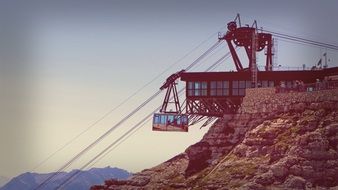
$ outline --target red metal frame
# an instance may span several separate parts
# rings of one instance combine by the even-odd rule
[[[187,97],[186,106],[186,113],[190,115],[210,116],[222,117],[224,113],[233,113],[238,109],[240,104],[242,100],[242,97],[231,97],[233,98],[227,97],[214,98],[206,97]]]
[[[317,80],[321,81],[330,76],[338,75],[338,67],[319,70],[272,71],[273,43],[272,34],[263,32],[257,29],[256,20],[251,27],[249,26],[242,27],[239,15],[234,20],[228,23],[228,32],[224,35],[219,35],[219,40],[225,40],[229,47],[237,72],[202,72],[188,73],[183,70],[174,74],[169,77],[161,88],[162,90],[166,88],[167,92],[162,107],[161,112],[166,113],[177,113],[181,114],[181,110],[175,82],[179,77],[182,81],[186,81],[186,114],[189,114],[189,118],[190,124],[202,121],[205,117],[221,117],[225,114],[230,113],[235,113],[238,109],[246,93],[240,93],[243,88],[238,85],[240,81],[242,85],[245,81],[245,88],[252,87],[268,87],[276,86],[285,81],[291,84],[295,81],[299,80],[305,84],[309,83],[313,83]],[[189,82],[207,82],[207,93],[188,93]],[[211,88],[211,84],[219,81],[221,82],[228,81],[228,93],[221,95],[210,92],[216,88]],[[256,63],[256,53],[265,49],[266,58],[265,71],[258,71]],[[238,55],[235,50],[235,46],[240,47],[244,47],[249,60],[249,67],[244,68]],[[167,111],[169,103],[174,103],[176,111]],[[173,102],[170,102],[171,96],[173,91]]]
[[[179,101],[178,93],[177,91],[176,84],[175,82],[168,84],[167,90],[164,101],[163,102],[160,112],[165,113],[175,113],[180,114],[181,112],[181,107]],[[166,110],[168,109],[168,104],[174,104],[175,110],[176,111],[169,110],[171,111]],[[170,101],[171,93],[172,91],[173,95],[173,101]]]
[[[250,26],[241,27],[240,18],[238,14],[234,21],[229,22],[227,25],[228,30],[225,35],[219,34],[219,40],[225,40],[229,47],[237,72],[238,71],[248,70],[255,67],[255,56],[253,56],[255,53],[261,51],[266,48],[266,62],[265,71],[271,71],[273,65],[272,61],[273,51],[272,53],[273,43],[272,34],[262,32],[258,33],[257,25],[256,20],[251,28]],[[249,60],[249,64],[248,68],[244,68],[234,48],[234,44],[239,47],[244,47],[247,54]],[[256,45],[252,45],[254,40],[256,41]],[[237,27],[237,19],[239,23],[239,27]]]
[[[173,74],[167,78],[165,83],[162,85],[160,89],[163,90],[163,89],[167,89],[167,90],[160,112],[165,113],[173,113],[180,114],[181,112],[181,106],[180,106],[178,94],[176,86],[176,80],[182,76],[180,75],[186,71],[184,70],[182,70],[178,72]],[[170,110],[170,111],[167,110],[169,104],[174,104],[175,108],[175,111]],[[171,97],[171,91],[173,95],[173,101],[170,101]]]

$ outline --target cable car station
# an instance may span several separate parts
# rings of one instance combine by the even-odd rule
[[[188,126],[207,118],[206,122],[201,126],[205,126],[225,114],[232,114],[236,113],[240,106],[245,95],[245,88],[258,88],[279,87],[282,83],[287,88],[293,87],[300,81],[305,84],[316,83],[314,82],[326,80],[327,77],[338,76],[338,67],[306,70],[297,70],[273,71],[273,59],[274,51],[272,34],[263,32],[262,28],[258,30],[256,20],[251,27],[242,25],[238,14],[234,21],[228,22],[227,27],[228,31],[224,34],[219,34],[218,38],[219,42],[224,41],[227,43],[236,69],[236,71],[219,72],[189,72],[182,70],[168,77],[160,90],[166,89],[167,91],[160,112],[153,115],[153,131],[177,131],[188,132]],[[179,98],[179,93],[176,88],[176,81],[179,79],[185,82],[185,104],[180,105]],[[263,50],[266,57],[264,71],[258,70],[256,62],[256,53]],[[235,49],[244,47],[248,60],[248,67],[244,68]],[[168,105],[172,105],[173,109],[168,110]],[[300,38],[295,38],[296,42]]]

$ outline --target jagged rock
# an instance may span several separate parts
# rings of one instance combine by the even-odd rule
[[[281,179],[285,178],[288,174],[289,173],[288,169],[284,164],[278,163],[276,164],[271,166],[271,170],[274,177],[275,176],[277,178],[281,178]]]
[[[293,108],[296,112],[300,113],[300,112],[304,111],[305,107],[306,109],[306,104],[304,103],[297,103],[299,104],[295,104]]]
[[[316,121],[309,121],[305,120],[304,122],[303,120],[302,126],[299,130],[298,134],[299,132],[299,134],[303,134],[307,132],[311,132],[318,128],[318,122]]]
[[[241,144],[239,145],[235,148],[233,152],[235,152],[233,153],[239,157],[243,157],[247,155],[248,147],[247,145]]]
[[[128,181],[128,183],[126,184],[133,186],[143,186],[147,185],[150,181],[150,177],[148,176],[138,176],[138,177],[131,179],[133,180]]]
[[[301,176],[302,174],[302,167],[298,165],[293,165],[295,166],[291,166],[289,170],[290,174],[296,175],[297,176]]]
[[[305,189],[306,180],[300,177],[296,176],[289,176],[284,183],[285,187],[291,189]]]
[[[244,185],[239,189],[246,190],[264,190],[266,189],[263,185],[255,183],[256,182],[252,182],[248,183]]]
[[[210,190],[216,190],[220,189],[227,190],[227,188],[223,187],[221,186],[223,185],[217,184],[209,184],[205,186],[205,189]]]
[[[334,136],[338,133],[338,124],[336,123],[334,124],[332,124],[325,127],[325,135],[329,137]]]
[[[211,157],[212,150],[211,152],[209,143],[205,142],[200,142],[193,145],[190,147],[185,151],[187,154],[189,158],[189,163],[187,168],[185,172],[186,174],[186,176],[191,176],[191,175],[200,171],[208,166],[208,162],[207,162]]]
[[[255,183],[260,184],[264,186],[272,184],[275,180],[274,175],[272,172],[268,172],[266,173],[265,173],[259,176],[255,179]]]
[[[258,145],[264,146],[268,145],[272,145],[274,143],[274,139],[270,139],[258,138],[249,138],[245,140],[244,143],[245,144],[249,146]]]
[[[184,183],[175,183],[168,185],[173,188],[178,189],[187,188],[187,185]]]

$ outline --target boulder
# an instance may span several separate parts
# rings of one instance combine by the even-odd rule
[[[285,180],[284,185],[285,187],[289,189],[301,189],[301,190],[305,189],[306,181],[306,180],[298,176],[295,176],[291,175]]]
[[[272,164],[271,169],[273,176],[277,177],[275,178],[283,179],[288,175],[289,171],[284,164],[278,163],[273,165]]]

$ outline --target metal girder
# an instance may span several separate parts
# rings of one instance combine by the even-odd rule
[[[186,100],[187,110],[186,109],[187,114],[192,114],[197,115],[208,116],[221,117],[225,114],[232,113],[236,113],[239,107],[241,102],[241,98],[196,98],[192,99],[190,98]]]
[[[176,83],[171,83],[167,86],[167,90],[164,101],[163,102],[160,112],[165,113],[176,113],[180,114],[182,111],[181,112],[181,107],[179,102],[178,91],[177,93]],[[168,104],[174,104],[175,111],[168,111]],[[170,101],[171,93],[173,94],[173,101]]]
[[[227,24],[228,31],[223,35],[219,34],[218,40],[225,40],[227,43],[230,51],[237,71],[250,70],[255,66],[255,56],[252,55],[266,48],[266,53],[265,51],[266,58],[266,62],[265,71],[272,71],[272,58],[273,54],[272,50],[273,44],[272,34],[263,32],[257,28],[257,23],[255,20],[251,27],[248,25],[244,27],[241,26],[239,13],[234,20]],[[235,50],[234,45],[238,47],[244,47],[248,57],[249,61],[249,66],[246,68],[244,68]],[[252,45],[254,40],[255,39],[257,45]],[[239,27],[237,26],[237,22],[239,22]]]

